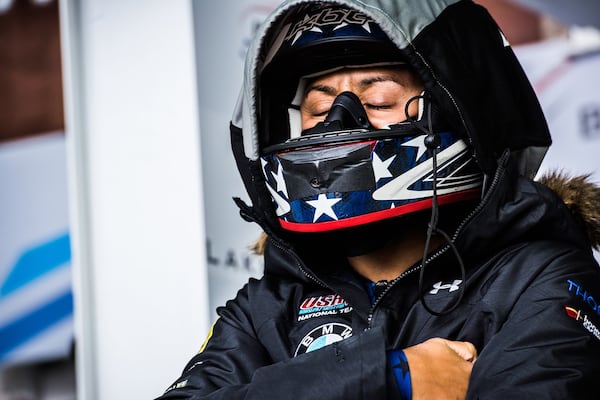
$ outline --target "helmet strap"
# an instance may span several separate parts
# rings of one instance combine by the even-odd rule
[[[439,208],[437,196],[437,155],[440,143],[440,139],[438,135],[433,132],[431,122],[431,103],[428,103],[428,133],[425,139],[425,143],[428,149],[432,153],[433,173],[433,190],[431,216],[428,226],[419,278],[419,299],[424,308],[432,315],[439,316],[447,314],[453,311],[460,303],[464,294],[464,284],[466,277],[466,270],[461,256],[448,234],[438,227],[439,215]],[[461,279],[463,283],[460,288],[459,296],[452,306],[439,312],[432,309],[425,301],[423,287],[425,270],[428,263],[430,261],[428,257],[431,239],[434,234],[438,234],[442,236],[452,250],[459,264],[461,272]]]

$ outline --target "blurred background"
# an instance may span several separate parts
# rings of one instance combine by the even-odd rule
[[[215,318],[215,309],[230,299],[249,277],[261,275],[262,263],[248,249],[259,233],[256,227],[242,221],[230,197],[246,197],[229,150],[229,120],[241,83],[243,57],[257,26],[280,1],[274,0],[145,0],[0,0],[0,400],[59,399],[150,399],[158,396],[177,378],[188,359],[198,350]],[[527,72],[547,115],[554,141],[539,174],[557,168],[599,180],[600,116],[600,3],[593,0],[572,0],[567,3],[538,0],[479,0],[496,18]]]

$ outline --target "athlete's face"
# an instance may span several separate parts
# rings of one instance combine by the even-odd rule
[[[317,78],[310,82],[307,88],[300,108],[302,119],[302,130],[314,127],[319,122],[324,120],[335,98],[344,91],[350,91],[357,95],[366,111],[371,124],[376,128],[380,129],[407,119],[405,112],[405,105],[410,98],[420,94],[424,88],[417,76],[406,67],[389,67],[351,68],[334,72]],[[418,111],[417,101],[413,101],[409,106],[409,116],[415,116]]]

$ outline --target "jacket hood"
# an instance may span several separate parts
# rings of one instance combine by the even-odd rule
[[[534,176],[551,141],[546,122],[537,98],[526,76],[502,33],[486,9],[468,0],[397,0],[393,1],[375,0],[337,0],[330,3],[354,9],[373,19],[418,74],[453,131],[465,138],[473,147],[479,167],[490,177],[497,167],[497,159],[508,149],[512,154],[520,173],[530,177]],[[259,81],[261,72],[268,60],[269,51],[287,16],[310,1],[302,0],[284,1],[265,21],[259,29],[248,51],[245,65],[243,86],[231,120],[232,145],[238,168],[254,206],[241,210],[246,218],[277,229],[277,224],[268,210],[272,208],[260,169],[260,155],[258,115]]]

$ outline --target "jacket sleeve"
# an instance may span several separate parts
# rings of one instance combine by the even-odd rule
[[[219,312],[219,318],[213,327],[212,332],[201,352],[194,356],[185,368],[181,377],[159,399],[225,399],[229,400],[242,399],[283,399],[292,397],[297,400],[308,399],[345,399],[386,398],[386,359],[383,333],[377,328],[330,345],[318,350],[279,362],[272,361],[266,348],[270,344],[259,341],[248,316],[249,306],[246,287]]]
[[[497,285],[499,291],[522,286],[519,297],[508,309],[506,318],[496,327],[490,327],[492,318],[482,317],[479,322],[481,329],[491,329],[495,331],[482,349],[473,369],[467,399],[582,399],[596,396],[600,371],[600,317],[600,276],[598,267],[591,257],[578,251],[554,249],[550,252],[546,241],[546,248],[538,250],[533,257],[516,255],[508,262],[513,273],[504,274],[507,281]],[[526,270],[536,272],[524,274]]]

